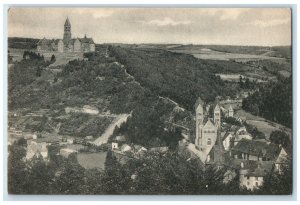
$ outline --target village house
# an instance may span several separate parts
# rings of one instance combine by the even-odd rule
[[[35,157],[40,157],[40,156],[45,160],[49,159],[48,158],[48,154],[47,143],[45,142],[39,142],[39,143],[33,140],[29,142],[26,149],[26,160],[30,160]]]
[[[228,132],[227,132],[222,139],[222,142],[225,150],[227,151],[231,148],[232,148],[234,140],[234,135]]]
[[[84,113],[95,115],[99,114],[99,110],[96,108],[92,106],[88,105],[84,105],[82,111]]]
[[[273,168],[273,162],[267,161],[269,162],[255,162],[250,163],[245,162],[241,162],[240,174],[239,179],[240,183],[240,187],[244,187],[247,189],[252,191],[259,188],[259,187],[263,185],[264,180],[265,176],[271,172]]]
[[[232,156],[236,159],[240,159],[256,161],[276,161],[280,153],[283,148],[275,144],[260,141],[256,141],[247,139],[242,139],[230,150],[231,156]]]
[[[78,151],[74,149],[66,148],[62,148],[64,149],[60,149],[60,155],[66,158],[68,158],[70,154],[77,153],[78,153]]]

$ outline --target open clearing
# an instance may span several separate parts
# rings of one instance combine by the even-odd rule
[[[96,153],[78,153],[77,155],[77,159],[79,164],[86,169],[94,169],[92,168],[104,169],[105,167],[105,163],[107,152],[100,152]]]
[[[290,137],[291,135],[291,129],[284,126],[280,124],[266,120],[265,118],[253,115],[241,109],[236,112],[235,115],[236,116],[244,120],[249,124],[257,127],[257,129],[265,134],[267,139],[269,139],[271,132],[277,130],[283,130],[288,133]]]

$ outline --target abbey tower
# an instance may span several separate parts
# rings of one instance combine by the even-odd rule
[[[71,36],[71,26],[68,16],[67,18],[64,25],[64,33],[63,40],[64,44],[66,44],[72,39]]]

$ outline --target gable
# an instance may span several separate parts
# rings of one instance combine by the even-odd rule
[[[210,129],[216,130],[216,127],[215,126],[209,118],[203,128],[204,131],[204,129],[207,130],[212,130]]]

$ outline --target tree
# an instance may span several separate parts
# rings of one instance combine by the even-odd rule
[[[54,54],[51,56],[51,58],[50,62],[53,63],[56,61],[56,58]]]
[[[26,169],[26,165],[24,161],[22,161],[26,154],[26,149],[22,146],[20,146],[16,143],[12,144],[14,145],[9,146],[8,163],[8,192],[11,194],[22,194],[26,193],[26,182],[25,180],[28,174],[28,172]]]
[[[290,141],[289,136],[286,132],[279,130],[274,130],[276,131],[272,131],[270,135],[270,138],[269,138],[272,143],[280,145],[280,144],[285,148],[286,148],[290,145]]]

